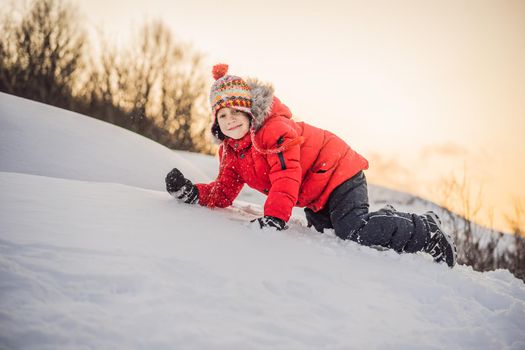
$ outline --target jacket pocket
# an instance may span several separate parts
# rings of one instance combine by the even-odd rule
[[[333,163],[329,164],[329,163],[324,162],[318,165],[314,165],[311,170],[312,173],[315,174],[323,174],[328,172],[332,172],[337,165],[337,163]]]

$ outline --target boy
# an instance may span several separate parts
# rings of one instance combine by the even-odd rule
[[[210,101],[214,118],[211,132],[221,143],[219,150],[220,158],[219,173],[216,180],[209,184],[192,184],[176,167],[166,176],[166,188],[171,195],[188,203],[197,203],[209,207],[225,207],[230,206],[245,184],[267,195],[264,207],[264,216],[255,220],[261,228],[272,227],[278,230],[285,229],[294,206],[304,207],[308,224],[321,233],[326,228],[333,228],[338,237],[351,240],[367,246],[378,246],[393,249],[398,252],[412,252],[423,251],[431,254],[436,262],[445,262],[452,268],[456,262],[456,249],[452,238],[441,230],[439,217],[431,211],[421,215],[398,212],[390,205],[376,212],[369,212],[369,206],[366,179],[363,170],[368,169],[368,161],[335,135],[328,131],[317,128],[306,123],[293,121],[291,112],[273,93],[273,86],[254,80],[245,81],[239,77],[226,74],[229,66],[220,64],[213,67],[214,82],[210,94]]]

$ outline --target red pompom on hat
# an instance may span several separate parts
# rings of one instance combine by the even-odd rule
[[[228,71],[229,66],[226,64],[221,64],[223,63],[213,66],[212,73],[215,80],[217,80],[223,77]]]

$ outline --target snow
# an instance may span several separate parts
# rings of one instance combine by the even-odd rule
[[[173,151],[125,130],[81,115],[0,93],[0,349],[381,349],[525,349],[525,284],[505,270],[480,273],[462,265],[450,270],[423,254],[397,254],[388,250],[382,252],[337,239],[332,233],[322,235],[304,226],[304,218],[294,214],[288,231],[261,230],[248,223],[262,211],[259,198],[246,190],[232,208],[214,210],[177,202],[164,191],[164,174],[175,166],[196,181],[205,181],[216,172],[216,158]],[[397,204],[407,203],[406,195],[375,187],[371,192],[400,199]],[[420,209],[428,205],[417,200],[408,201]]]
[[[150,140],[125,129],[114,126],[108,127],[107,123],[80,115],[69,111],[61,110],[38,103],[20,103],[16,97],[2,93],[1,97],[0,160],[0,170],[5,171],[97,182],[113,182],[163,191],[165,174],[176,164],[189,176],[204,181],[209,179],[186,160],[168,149]]]

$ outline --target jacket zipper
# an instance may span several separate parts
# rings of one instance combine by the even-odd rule
[[[286,170],[286,166],[284,156],[283,157],[283,152],[279,152],[278,155],[281,165],[281,169],[284,170]],[[277,141],[277,146],[280,146],[284,141],[283,135],[282,137],[281,135]]]

